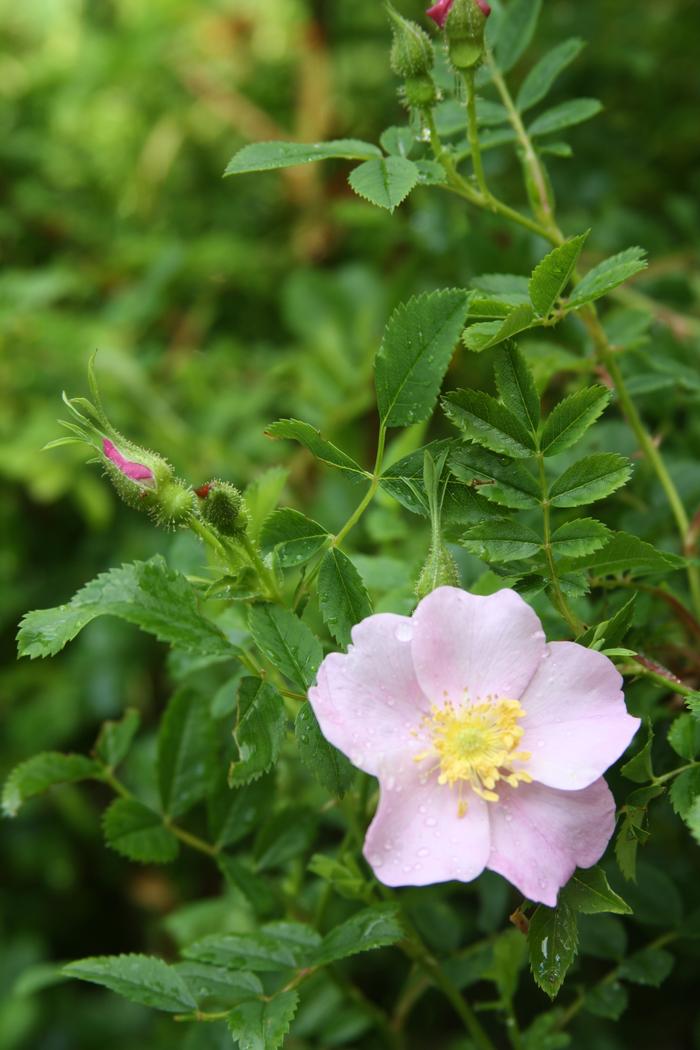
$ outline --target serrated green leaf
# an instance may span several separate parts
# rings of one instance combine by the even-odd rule
[[[319,814],[307,807],[290,805],[277,812],[260,828],[254,843],[254,854],[257,871],[263,871],[282,866],[303,854],[310,848],[315,838]]]
[[[575,911],[590,915],[600,913],[630,914],[632,910],[621,897],[610,888],[605,872],[599,866],[583,870],[578,869],[561,892],[560,901],[565,903]]]
[[[280,499],[289,474],[288,469],[278,466],[260,472],[246,487],[244,493],[245,504],[248,516],[248,532],[253,541],[258,541],[263,523],[276,507]],[[295,421],[279,421],[282,423]],[[266,436],[272,436],[268,431]]]
[[[516,105],[520,112],[524,112],[542,100],[548,93],[554,82],[561,72],[577,57],[584,45],[583,40],[576,38],[571,38],[557,46],[543,56],[526,77],[518,93],[516,100]]]
[[[104,722],[96,742],[95,749],[98,758],[111,768],[117,767],[126,756],[140,724],[140,712],[134,708],[127,708],[122,718],[118,720]]]
[[[300,708],[295,723],[295,735],[300,758],[316,779],[335,797],[342,798],[352,782],[354,768],[341,752],[331,745],[323,735],[311,705],[307,703]]]
[[[605,545],[611,535],[609,529],[599,521],[589,518],[584,518],[566,523],[557,529],[550,538],[553,552],[557,557],[564,556],[575,558],[595,552]]]
[[[633,247],[603,261],[587,273],[575,288],[567,303],[568,308],[576,309],[605,295],[647,267],[646,254],[642,248]]]
[[[217,858],[217,864],[228,885],[236,891],[242,893],[250,904],[255,914],[259,916],[271,914],[278,911],[280,906],[280,895],[272,881],[254,871],[251,865],[228,853],[221,853]]]
[[[287,719],[282,697],[271,684],[255,677],[246,677],[241,682],[238,698],[238,717],[234,735],[239,751],[239,760],[233,763],[229,772],[229,782],[232,787],[246,784],[257,779],[271,768],[278,758],[287,731]]]
[[[675,813],[683,819],[687,817],[696,799],[700,797],[700,767],[686,770],[673,779],[669,794],[670,801]]]
[[[230,970],[195,961],[186,960],[175,964],[172,968],[183,979],[200,1007],[210,999],[215,999],[219,1002],[231,1006],[256,996],[262,996],[264,991],[261,981],[255,974],[242,971]]]
[[[539,905],[533,915],[529,926],[528,939],[531,972],[536,983],[551,999],[555,998],[577,953],[578,943],[578,934],[576,912],[565,903],[560,903],[555,909]]]
[[[361,160],[381,156],[381,151],[374,145],[353,139],[346,139],[312,144],[277,141],[253,143],[244,147],[234,155],[224,171],[225,176],[271,170],[335,158],[340,159]]]
[[[328,531],[322,525],[291,508],[282,508],[272,513],[263,524],[260,540],[264,551],[274,550],[281,566],[286,567],[294,567],[302,564],[310,559],[323,547],[329,536]]]
[[[380,144],[386,153],[398,156],[409,157],[411,153],[416,147],[416,139],[414,131],[409,126],[391,126],[384,130],[380,136]]]
[[[313,958],[313,965],[322,966],[359,953],[393,944],[405,937],[406,933],[400,923],[397,909],[393,905],[383,904],[362,910],[329,932],[324,938],[322,944]]]
[[[372,896],[372,889],[352,856],[347,854],[341,860],[321,854],[314,854],[307,866],[307,870],[330,884],[335,892],[344,899],[357,900],[365,899]]]
[[[171,817],[177,817],[186,812],[206,795],[215,766],[215,747],[214,728],[209,711],[208,697],[191,689],[185,688],[175,693],[171,699],[160,725],[158,736],[158,780],[163,811]]]
[[[537,431],[540,420],[540,400],[535,385],[533,376],[525,359],[515,344],[509,343],[495,355],[494,366],[496,384],[501,401],[534,435]]]
[[[527,943],[521,932],[515,929],[508,929],[499,935],[492,944],[492,961],[490,967],[484,972],[483,977],[494,982],[504,1003],[511,1003],[517,991],[521,971],[526,962],[527,954]]]
[[[172,967],[159,958],[136,954],[84,958],[68,964],[62,970],[69,977],[100,985],[131,1001],[164,1011],[175,1013],[196,1009],[196,1002],[182,976]]]
[[[647,739],[642,747],[626,764],[621,767],[621,774],[635,783],[646,783],[654,779],[652,760],[653,732],[651,724],[647,724]]]
[[[476,276],[472,282],[472,286],[482,292],[502,298],[512,305],[519,305],[525,303],[529,303],[528,278],[521,275],[501,273],[489,273]]]
[[[228,1014],[227,1023],[232,1036],[238,1043],[239,1050],[278,1050],[282,1045],[298,1008],[299,994],[295,989],[278,993],[272,999],[252,1000],[239,1004]]]
[[[428,500],[424,482],[424,464],[426,450],[437,460],[447,449],[458,447],[460,443],[456,441],[435,441],[392,464],[382,475],[380,486],[410,512],[429,517]],[[470,481],[466,483],[458,477],[450,476],[447,481],[442,502],[442,525],[461,524],[482,521],[491,509],[493,517],[500,516],[497,510],[484,506],[483,502],[475,493]]]
[[[619,969],[619,976],[624,979],[637,984],[654,987],[659,987],[668,976],[673,968],[675,961],[673,955],[661,948],[647,948],[625,958],[621,963]]]
[[[546,111],[536,118],[528,129],[529,136],[533,138],[554,133],[566,128],[586,121],[597,115],[603,108],[599,100],[591,98],[579,98],[564,102]]]
[[[98,763],[84,755],[53,752],[42,752],[21,763],[13,769],[4,784],[2,796],[2,812],[7,817],[15,817],[24,802],[47,791],[52,787],[62,784],[73,783],[90,778],[101,779],[102,771]]]
[[[533,530],[516,520],[503,519],[487,522],[471,527],[464,535],[460,544],[471,553],[487,561],[505,562],[532,557],[541,549],[542,540]]]
[[[690,806],[684,818],[685,821],[696,843],[700,844],[700,798],[696,798]]]
[[[503,74],[507,73],[517,62],[529,45],[533,37],[542,6],[541,0],[511,0],[507,10],[507,17],[503,18],[500,24],[495,50],[496,63]]]
[[[572,238],[554,249],[542,259],[533,271],[529,283],[529,296],[539,316],[544,318],[548,317],[557,301],[571,280],[576,264],[590,231]]]
[[[504,319],[472,325],[465,330],[463,337],[463,342],[468,349],[474,352],[481,352],[498,344],[531,327],[534,315],[532,307],[529,303],[524,303],[512,308]]]
[[[103,830],[108,845],[127,858],[142,863],[169,863],[175,859],[179,851],[179,844],[177,839],[169,829],[164,826],[161,816],[138,801],[131,799],[118,798],[109,806],[103,817]]]
[[[305,692],[312,683],[323,655],[320,643],[305,623],[288,610],[277,606],[267,605],[251,606],[249,614],[249,625],[252,636],[257,646],[274,667]]]
[[[443,166],[436,161],[425,159],[418,159],[414,163],[418,173],[418,185],[425,186],[445,185],[447,182],[447,175]]]
[[[512,412],[490,395],[478,390],[455,390],[443,397],[443,407],[448,417],[464,434],[468,439],[493,451],[516,458],[530,458],[535,452],[535,440],[528,430]]]
[[[55,655],[91,621],[102,615],[114,615],[179,648],[203,654],[235,655],[236,651],[215,624],[200,614],[195,590],[183,575],[168,568],[163,558],[159,555],[146,562],[134,562],[100,575],[80,590],[69,603],[52,609],[33,611],[23,618],[18,635],[19,655],[33,658]]]
[[[541,498],[539,486],[537,480],[522,464],[515,462],[474,445],[462,444],[453,450],[449,459],[449,468],[456,477],[469,484],[475,484],[479,494],[495,504],[515,509],[531,509],[539,506]]]
[[[408,425],[428,419],[433,412],[442,381],[466,320],[468,309],[468,294],[461,290],[454,289],[415,296],[395,310],[388,323],[375,362],[375,378],[380,416],[385,425],[391,427]]]
[[[243,787],[231,788],[224,782],[219,790],[209,795],[207,800],[208,825],[210,834],[215,845],[220,848],[234,844],[244,838],[260,825],[263,815],[269,812],[274,785],[269,778],[261,778]]]
[[[360,574],[348,557],[336,547],[331,547],[322,560],[318,582],[319,605],[323,619],[330,632],[340,645],[347,646],[351,642],[351,628],[372,613],[372,606]]]
[[[557,404],[545,422],[541,438],[540,447],[545,456],[555,456],[575,444],[599,417],[610,402],[610,391],[603,387],[595,385],[573,393]]]
[[[590,556],[585,565],[592,575],[603,576],[624,573],[636,577],[657,573],[665,573],[684,567],[685,560],[668,552],[662,551],[637,537],[630,534],[618,532],[604,548]]]
[[[688,761],[693,761],[700,752],[700,723],[691,714],[681,713],[674,720],[669,730],[667,739],[669,744],[678,755]]]
[[[632,464],[627,458],[616,453],[601,453],[585,457],[568,468],[551,486],[549,496],[551,504],[556,507],[572,507],[586,505],[607,497],[626,483],[632,472]]]
[[[646,811],[644,807],[627,807],[615,842],[615,854],[621,874],[626,880],[634,882],[636,876],[637,853],[640,840],[640,836],[645,820]]]
[[[488,296],[478,292],[470,294],[468,320],[474,321],[498,319],[503,320],[511,313],[516,304],[503,298]]]
[[[309,948],[308,938],[300,942],[299,938],[280,937],[274,927],[269,932],[266,928],[250,933],[231,933],[210,935],[187,946],[183,952],[184,958],[228,969],[252,971],[256,973],[271,972],[295,968],[305,964]],[[314,943],[321,943],[317,935]]]
[[[628,994],[626,988],[617,981],[607,981],[597,985],[586,992],[584,1003],[586,1009],[596,1016],[615,1021],[621,1017],[628,1005]]]
[[[315,457],[328,465],[345,471],[351,475],[366,476],[366,472],[349,456],[335,445],[323,438],[318,430],[309,424],[295,419],[281,419],[268,426],[265,433],[269,437],[275,439],[285,439],[297,441],[310,451]]]
[[[414,163],[401,156],[388,156],[390,157],[372,158],[351,171],[348,178],[349,183],[354,192],[371,203],[393,212],[398,205],[408,196],[419,180],[419,171]]]

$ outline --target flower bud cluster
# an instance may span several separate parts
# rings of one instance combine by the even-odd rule
[[[390,57],[391,69],[404,80],[399,95],[408,108],[424,109],[433,106],[437,99],[437,89],[431,73],[435,60],[434,47],[428,35],[420,26],[398,14],[391,5],[387,3],[386,8],[392,25],[393,41]]]

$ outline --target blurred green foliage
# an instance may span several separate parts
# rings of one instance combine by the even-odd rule
[[[0,226],[4,263],[0,278],[0,526],[6,541],[0,554],[0,625],[2,637],[0,774],[39,749],[89,749],[99,723],[133,704],[152,725],[168,692],[162,648],[116,620],[99,621],[53,663],[14,663],[14,627],[25,609],[59,602],[108,565],[163,552],[180,569],[198,564],[198,548],[178,535],[158,535],[120,504],[78,450],[39,451],[56,433],[60,390],[82,390],[87,359],[96,347],[103,391],[117,425],[133,439],[163,450],[195,484],[216,475],[243,485],[289,451],[263,437],[270,420],[292,414],[319,426],[366,465],[376,443],[371,363],[389,311],[410,294],[497,270],[526,274],[542,253],[534,239],[421,189],[393,221],[350,194],[343,162],[223,183],[220,173],[237,145],[265,138],[375,137],[400,114],[387,64],[389,30],[376,0],[150,0],[26,0],[0,8]],[[640,338],[640,360],[698,361],[700,174],[697,132],[700,19],[695,0],[662,0],[642,6],[611,0],[547,4],[534,48],[520,63],[523,73],[548,47],[573,34],[587,41],[585,52],[563,78],[561,93],[599,96],[606,111],[573,133],[576,159],[551,162],[563,225],[573,233],[594,223],[587,251],[591,262],[630,243],[642,243],[653,261],[643,289],[661,304],[650,337],[628,312],[611,317],[622,338]],[[246,905],[238,892],[224,898],[206,862],[190,855],[177,871],[134,867],[102,847],[98,814],[107,798],[69,788],[29,807],[21,822],[3,824],[3,887],[0,893],[0,1045],[5,1050],[80,1050],[171,1047],[172,1023],[87,986],[56,983],[50,963],[94,953],[140,950],[165,954],[196,935],[245,923]],[[593,1013],[580,1014],[573,1047],[700,1048],[700,1016],[690,998],[698,976],[698,949],[685,945],[672,978],[650,1004],[645,988],[632,990],[632,1009],[617,1026]],[[360,530],[357,558],[395,606],[408,599],[427,540],[388,502],[367,515],[363,535],[382,546],[383,558],[369,560]],[[670,465],[691,507],[700,504],[698,392],[672,386],[639,394],[644,412],[664,437]],[[349,484],[315,468],[301,451],[288,462],[287,497],[331,526],[343,522],[356,498]],[[339,999],[329,984],[301,1012],[290,1047],[365,1046],[362,1014],[334,1014]],[[652,855],[682,891],[687,912],[699,904],[696,862],[662,802],[654,812]],[[486,877],[451,899],[463,921],[454,942],[502,928],[510,902]],[[642,485],[619,507],[618,526],[667,547],[662,508]],[[415,1046],[462,1048],[440,1003],[428,997],[416,1025]],[[452,920],[440,892],[415,900],[415,921],[426,935],[447,936]],[[620,923],[612,917],[580,966],[602,974],[615,956]],[[644,905],[651,884],[642,877],[636,890],[639,945],[651,937],[659,914]],[[231,1037],[202,1025],[181,1043],[186,1050],[219,1050]],[[486,364],[462,354],[454,367],[455,384],[488,382]],[[517,195],[517,172],[511,158],[490,153],[489,172]],[[629,434],[615,420],[601,425],[607,449],[632,452]],[[382,973],[371,958],[364,980],[395,986],[402,975]],[[153,748],[147,736],[132,759],[147,768]],[[533,989],[521,1007],[526,1018],[544,1007]],[[637,709],[651,708],[651,687],[637,686]],[[406,0],[402,12],[419,18],[422,5]],[[667,911],[678,892],[663,886]],[[401,453],[422,443],[416,432]]]

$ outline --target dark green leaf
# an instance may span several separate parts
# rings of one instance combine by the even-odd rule
[[[117,721],[107,721],[103,723],[95,747],[96,753],[100,760],[112,769],[118,766],[126,756],[140,724],[140,713],[134,708],[128,708],[121,719]]]
[[[304,853],[311,847],[316,834],[317,814],[309,808],[298,806],[288,806],[273,815],[262,827],[255,839],[254,852],[257,870],[262,871],[281,866]]]
[[[557,46],[543,56],[526,77],[518,93],[516,101],[517,108],[523,112],[540,102],[547,94],[558,76],[579,54],[583,46],[583,41],[577,38],[571,38]]]
[[[313,710],[309,704],[304,704],[300,709],[295,722],[295,734],[300,758],[318,781],[334,796],[342,798],[349,787],[354,775],[354,769],[344,755],[329,743],[322,734]]]
[[[623,573],[636,577],[656,573],[666,574],[675,569],[682,568],[685,563],[683,559],[673,554],[661,550],[631,534],[617,532],[604,548],[590,556],[586,562],[587,569],[595,576],[601,576]]]
[[[610,401],[610,393],[606,388],[599,386],[592,386],[569,395],[557,405],[546,420],[541,437],[541,450],[547,456],[557,455],[577,442],[602,413]]]
[[[533,556],[541,549],[542,540],[533,530],[516,520],[501,519],[474,526],[466,531],[460,544],[471,553],[487,561],[505,562],[527,558]]]
[[[383,131],[379,140],[382,147],[387,153],[398,156],[409,157],[411,153],[416,147],[416,138],[412,129],[407,126],[392,126]]]
[[[668,732],[668,741],[670,745],[677,754],[688,761],[694,760],[700,752],[700,723],[690,713],[682,713],[675,718]]]
[[[280,896],[272,882],[253,870],[249,864],[229,854],[223,853],[218,856],[217,863],[228,885],[243,894],[252,907],[256,915],[261,916],[271,914],[279,910],[280,902]]]
[[[569,308],[577,308],[604,296],[634,275],[645,269],[647,265],[645,251],[638,247],[633,247],[605,260],[588,272],[574,290],[567,304]]]
[[[196,1008],[196,1003],[185,981],[175,969],[169,966],[161,959],[144,955],[131,954],[86,958],[70,963],[64,967],[63,972],[70,977],[100,985],[131,1001],[161,1010],[174,1013],[188,1011]]]
[[[596,1016],[615,1021],[624,1013],[628,1004],[628,993],[624,986],[617,981],[609,981],[600,984],[587,991],[585,997],[585,1008]]]
[[[610,536],[610,530],[599,521],[589,518],[581,518],[567,523],[558,528],[553,534],[551,538],[552,549],[555,555],[575,558],[592,553],[604,546]]]
[[[673,779],[670,790],[669,795],[672,806],[677,815],[685,819],[689,813],[695,801],[700,795],[700,766],[685,771]]]
[[[541,496],[537,480],[522,464],[505,459],[475,445],[463,444],[455,448],[450,456],[449,463],[450,470],[458,478],[469,484],[475,484],[479,495],[498,505],[516,509],[531,509],[539,506]]]
[[[604,871],[599,866],[583,870],[578,869],[564,888],[559,899],[575,911],[590,915],[603,912],[621,914],[631,914],[631,909],[622,898],[611,889]]]
[[[599,100],[591,98],[579,98],[564,102],[542,113],[528,128],[528,133],[532,138],[553,133],[588,120],[597,115],[602,110],[602,105]]]
[[[272,999],[257,999],[239,1004],[229,1014],[227,1018],[228,1027],[240,1050],[277,1050],[283,1043],[298,1007],[299,995],[296,990],[278,992]]]
[[[347,646],[351,642],[351,628],[372,613],[372,606],[360,574],[347,556],[336,547],[331,547],[324,556],[319,573],[318,589],[319,605],[324,622],[333,636],[340,645]]]
[[[266,428],[266,435],[274,439],[285,439],[297,441],[310,451],[315,457],[328,465],[358,476],[366,476],[366,472],[349,456],[330,442],[323,438],[318,430],[309,424],[295,419],[280,419]]]
[[[624,979],[637,984],[654,987],[659,987],[669,975],[674,965],[674,957],[668,952],[660,948],[648,948],[629,956],[621,962],[619,969],[619,976]]]
[[[248,534],[257,542],[264,522],[276,507],[281,497],[289,473],[288,469],[280,467],[272,467],[259,473],[246,487],[244,493],[245,504],[248,515]],[[286,423],[292,423],[296,421],[279,421],[280,426]],[[271,429],[267,431],[267,436],[272,436]],[[304,428],[306,424],[298,423],[299,427]]]
[[[298,952],[293,943],[262,931],[249,933],[237,933],[215,934],[201,939],[186,947],[183,952],[185,958],[225,968],[248,970],[255,972],[271,972],[288,969],[294,969],[304,961],[299,958]]]
[[[297,511],[290,508],[284,508],[274,512],[266,519],[261,532],[261,545],[265,551],[275,550],[280,565],[284,567],[292,567],[300,565],[307,561],[322,548],[328,537],[328,532],[323,526]]]
[[[590,231],[570,239],[563,244],[553,249],[535,268],[529,281],[529,296],[539,316],[544,318],[548,316],[571,279],[579,257]]]
[[[107,809],[103,818],[103,830],[108,845],[127,858],[142,863],[168,863],[175,859],[179,851],[179,844],[177,839],[169,829],[164,826],[160,815],[136,800],[130,799],[118,798]]]
[[[463,336],[463,342],[468,349],[474,352],[481,352],[498,344],[531,327],[533,319],[533,313],[532,306],[527,302],[511,309],[503,320],[499,320],[475,324],[467,328]]]
[[[636,783],[647,783],[654,778],[651,755],[653,742],[653,733],[651,724],[647,724],[647,738],[643,746],[621,769],[623,776]]]
[[[223,784],[219,790],[208,797],[207,801],[209,830],[215,845],[221,848],[236,843],[250,833],[261,823],[263,815],[269,811],[273,786],[269,778],[263,778],[243,787],[233,789]]]
[[[147,562],[136,562],[100,575],[80,590],[67,605],[29,613],[21,623],[18,638],[20,656],[43,657],[56,654],[90,622],[101,615],[118,616],[178,648],[203,654],[235,655],[235,651],[217,626],[199,613],[196,592],[184,576],[168,568],[163,558],[159,554]]]
[[[281,607],[269,605],[252,606],[249,613],[250,631],[257,646],[274,667],[305,692],[312,683],[322,658],[322,649],[319,641],[305,624],[291,612]]]
[[[397,910],[394,905],[380,904],[360,911],[328,933],[324,938],[321,946],[313,958],[313,964],[317,966],[326,965],[355,954],[392,944],[404,938],[406,934],[399,921]]]
[[[424,482],[424,464],[426,450],[437,460],[444,450],[459,447],[462,442],[454,441],[436,441],[414,452],[391,465],[382,476],[381,487],[407,509],[413,513],[429,516],[428,500]],[[453,523],[463,524],[480,521],[492,510],[492,516],[500,516],[498,512],[485,505],[476,495],[470,481],[466,483],[458,477],[448,477],[442,503],[442,525]]]
[[[255,677],[245,677],[241,683],[238,696],[238,717],[234,734],[239,753],[239,759],[232,763],[229,773],[229,783],[231,787],[243,785],[255,780],[270,769],[277,760],[287,730],[287,717],[281,696],[271,684]]]
[[[308,870],[330,884],[338,895],[346,899],[356,900],[365,899],[372,896],[372,889],[362,873],[357,863],[351,855],[345,855],[342,860],[319,854],[314,854],[308,865]]]
[[[2,811],[6,817],[15,817],[23,803],[29,799],[45,792],[56,785],[72,783],[91,778],[101,779],[101,768],[98,763],[87,757],[77,754],[64,754],[56,752],[42,752],[25,761],[14,768],[5,782],[2,795]]]
[[[419,172],[414,163],[400,156],[390,156],[383,158],[372,158],[351,171],[348,180],[354,192],[371,203],[393,212],[398,205],[405,199],[418,182]]]
[[[540,420],[540,401],[532,374],[526,361],[514,343],[510,343],[497,353],[494,361],[496,385],[502,402],[534,435],[537,431]]]
[[[381,152],[375,145],[352,139],[346,139],[313,144],[277,141],[253,143],[244,147],[235,154],[225,170],[224,175],[242,174],[276,169],[334,158],[358,160],[381,156]]]
[[[388,323],[375,362],[375,378],[380,416],[385,425],[391,427],[407,425],[428,419],[433,411],[442,381],[467,317],[468,294],[461,290],[447,290],[415,296],[395,310]]]
[[[506,14],[500,25],[495,51],[496,64],[503,73],[507,73],[517,62],[529,45],[533,37],[541,9],[541,0],[511,0],[508,6]]]
[[[464,434],[468,439],[493,451],[517,458],[529,458],[534,454],[535,444],[532,436],[515,415],[493,397],[481,391],[475,390],[458,390],[448,393],[443,400],[443,406],[448,417]]]
[[[158,774],[161,802],[164,812],[174,818],[186,812],[206,795],[214,769],[214,757],[215,749],[214,728],[209,711],[209,701],[207,695],[185,688],[174,694],[162,719],[158,735]]]
[[[700,798],[696,798],[690,806],[684,818],[685,821],[696,843],[700,844]]]
[[[226,1003],[231,1006],[240,1001],[244,1001],[256,996],[262,996],[264,990],[260,979],[252,973],[230,970],[205,963],[186,960],[172,967],[184,980],[199,1006],[211,999]]]
[[[487,979],[494,981],[502,998],[505,1003],[511,1003],[517,991],[521,970],[525,964],[528,952],[526,939],[519,930],[509,929],[500,934],[493,943],[493,951],[491,967],[482,975]]]
[[[578,937],[576,914],[566,903],[561,903],[554,909],[539,905],[531,919],[528,936],[531,972],[536,983],[551,999],[555,998],[577,953]]]
[[[583,458],[567,469],[551,486],[549,496],[552,505],[556,507],[572,507],[586,505],[605,498],[626,483],[632,472],[632,465],[628,459],[616,453],[600,453]]]

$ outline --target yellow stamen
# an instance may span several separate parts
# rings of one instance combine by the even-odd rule
[[[500,780],[513,787],[533,781],[531,775],[522,769],[515,768],[514,763],[526,763],[531,757],[530,753],[516,750],[524,730],[517,722],[526,714],[518,701],[509,699],[489,700],[481,703],[456,707],[450,700],[441,707],[433,705],[429,714],[422,719],[419,733],[428,733],[431,745],[415,756],[414,761],[432,760],[430,772],[439,770],[438,783],[458,787],[458,815],[463,817],[468,806],[462,796],[463,787],[468,786],[480,797],[489,802],[497,802],[499,798],[496,788]]]

